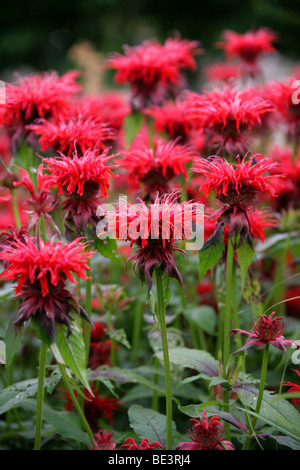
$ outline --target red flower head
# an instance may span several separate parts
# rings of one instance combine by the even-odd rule
[[[45,158],[46,169],[50,174],[51,180],[58,186],[59,194],[64,194],[65,200],[63,204],[63,210],[67,211],[64,219],[65,229],[65,234],[68,240],[72,238],[73,227],[75,227],[77,236],[90,222],[95,228],[98,221],[97,213],[97,209],[102,197],[107,197],[111,179],[113,175],[112,170],[113,166],[106,163],[115,155],[108,155],[108,149],[105,149],[100,155],[97,150],[88,150],[80,158],[75,151],[71,156],[61,155],[55,158]]]
[[[238,58],[244,63],[246,72],[253,76],[259,72],[258,60],[262,54],[267,54],[276,52],[272,44],[277,40],[277,35],[273,32],[266,28],[260,28],[256,31],[249,31],[244,34],[239,34],[232,31],[225,31],[223,35],[223,41],[219,42],[218,46],[224,49],[227,59]]]
[[[275,169],[277,164],[269,159],[261,158],[258,162],[254,163],[257,154],[247,159],[245,158],[237,163],[231,163],[218,157],[214,157],[211,159],[199,159],[195,161],[193,169],[196,173],[200,173],[206,177],[206,181],[199,187],[207,197],[213,189],[219,201],[224,204],[222,208],[216,211],[211,217],[218,219],[215,228],[215,233],[217,233],[221,225],[225,226],[229,223],[229,229],[228,234],[231,240],[234,234],[240,234],[240,239],[239,244],[241,244],[247,239],[248,235],[254,234],[254,229],[251,224],[251,217],[248,213],[252,212],[255,205],[257,194],[266,192],[275,197],[275,192],[273,187],[269,181],[274,175],[269,175],[265,173]],[[252,215],[252,221],[255,225],[255,220]]]
[[[283,384],[290,387],[287,391],[289,393],[299,393],[300,391],[300,384],[296,384],[291,382],[287,382]],[[300,404],[300,398],[294,397],[293,400],[293,406],[295,406],[298,404]],[[300,370],[294,370],[300,379]]]
[[[92,148],[99,151],[106,148],[106,144],[115,138],[115,133],[107,124],[102,122],[100,118],[72,116],[64,117],[54,120],[50,120],[40,119],[37,123],[27,126],[27,129],[33,131],[35,134],[40,135],[39,142],[42,151],[47,151],[51,150],[55,153],[63,153],[69,156],[75,151],[80,157],[88,150]]]
[[[116,70],[115,81],[120,84],[129,83],[131,87],[132,97],[139,100],[137,107],[142,108],[153,103],[158,103],[169,94],[170,89],[175,88],[182,87],[183,83],[182,74],[182,69],[195,69],[196,65],[194,56],[200,53],[199,43],[195,41],[190,41],[169,38],[163,45],[156,41],[145,41],[141,44],[134,47],[124,46],[124,54],[114,54],[107,62],[107,67]]]
[[[2,116],[2,122],[8,127],[21,127],[22,131],[26,125],[34,122],[37,118],[54,119],[59,118],[68,112],[70,108],[69,99],[81,90],[81,86],[75,81],[80,73],[76,71],[70,71],[60,77],[54,72],[50,72],[39,74],[34,74],[24,77],[20,77],[14,84],[7,84],[6,89],[6,107],[4,111],[4,116]]]
[[[232,157],[241,154],[245,154],[249,149],[249,135],[252,128],[256,125],[260,126],[262,123],[262,117],[267,113],[274,111],[275,107],[273,103],[257,95],[255,90],[250,89],[239,91],[233,89],[228,86],[218,89],[205,90],[202,95],[191,91],[187,98],[186,113],[194,122],[197,127],[205,131],[208,143],[219,155],[229,153]]]
[[[100,430],[94,434],[94,443],[95,447],[94,447],[90,450],[114,450],[116,447],[116,443],[113,439],[113,434],[109,432],[106,430]]]
[[[110,365],[111,341],[108,337],[105,331],[105,326],[100,322],[95,322],[92,327],[91,332],[91,336],[89,356],[89,366],[92,370],[96,369],[100,365]]]
[[[141,138],[134,141],[128,152],[124,152],[124,158],[122,164],[126,169],[130,180],[133,184],[133,187],[137,187],[141,183],[145,184],[146,192],[146,199],[154,200],[157,194],[161,195],[172,192],[171,181],[178,175],[182,175],[185,179],[187,176],[186,163],[194,159],[195,155],[187,145],[181,145],[176,141],[166,141],[161,138],[155,138],[154,143],[154,148],[149,147],[148,139]]]
[[[20,168],[22,179],[14,183],[14,186],[24,186],[30,194],[31,198],[26,200],[26,204],[29,209],[28,213],[32,215],[28,228],[29,230],[36,226],[37,221],[40,219],[41,215],[52,225],[59,236],[60,236],[60,232],[53,219],[49,214],[56,206],[57,202],[54,198],[49,188],[54,184],[50,177],[43,172],[43,165],[39,165],[37,172],[37,192],[35,189],[34,185],[31,180],[29,174],[26,170]]]
[[[74,112],[85,119],[90,117],[97,120],[100,120],[110,128],[118,132],[121,130],[125,117],[131,112],[127,97],[127,96],[117,91],[98,94],[100,95],[83,95],[76,101],[73,100],[73,104]]]
[[[264,96],[274,103],[278,114],[279,119],[283,120],[287,126],[288,137],[297,142],[300,131],[300,106],[299,97],[300,81],[293,78],[291,78],[285,82],[276,81],[272,81],[266,84],[264,92]]]
[[[277,196],[274,200],[272,198],[272,204],[276,210],[299,207],[300,195],[300,151],[295,157],[291,148],[287,147],[279,148],[277,147],[271,150],[271,158],[278,163],[277,173],[279,173],[281,177],[275,177],[272,183]]]
[[[216,62],[211,64],[206,67],[204,71],[207,82],[226,83],[232,82],[234,80],[241,77],[242,71],[240,65],[235,63],[220,62]]]
[[[124,447],[128,449],[126,450],[153,450],[155,446],[156,447],[163,449],[163,447],[159,442],[155,442],[149,443],[147,439],[146,438],[142,439],[141,443],[138,445],[132,438],[128,438],[125,442],[121,447]]]
[[[179,143],[184,144],[188,142],[190,134],[194,128],[193,120],[186,111],[187,107],[184,97],[180,96],[175,101],[171,100],[166,101],[163,105],[159,106],[155,105],[145,110],[145,114],[152,116],[154,120],[154,127],[157,132],[166,132],[169,138],[174,140],[180,137]]]
[[[0,253],[0,259],[4,261],[6,266],[0,277],[5,280],[10,280],[16,283],[15,294],[23,300],[14,323],[18,326],[33,317],[41,326],[54,342],[56,333],[55,322],[67,325],[69,335],[71,331],[69,313],[74,309],[85,319],[89,321],[86,314],[66,287],[67,280],[74,283],[74,274],[83,279],[89,279],[86,273],[89,269],[88,262],[93,253],[86,250],[86,244],[77,239],[68,244],[64,244],[60,241],[56,242],[45,242],[40,238],[38,247],[31,238],[16,239],[11,243],[2,247],[3,249]]]
[[[86,389],[84,389],[84,412],[87,420],[92,430],[94,431],[98,430],[98,421],[105,417],[112,425],[113,421],[113,413],[117,410],[120,403],[117,399],[112,398],[108,398],[104,395],[99,395],[100,391],[95,389],[94,384],[92,382],[91,387],[92,394]],[[73,403],[67,391],[66,394],[62,397],[67,399],[67,402],[64,408],[68,411],[72,411],[74,407]],[[76,391],[75,393],[76,397],[77,395]]]
[[[138,265],[139,277],[146,280],[149,291],[152,285],[152,275],[155,269],[159,267],[170,277],[175,277],[182,284],[182,279],[175,263],[174,256],[174,252],[186,253],[181,249],[177,248],[175,244],[177,240],[188,240],[191,236],[191,223],[194,218],[194,205],[188,202],[177,203],[179,195],[171,194],[156,198],[153,204],[147,205],[142,201],[138,204],[121,203],[117,206],[115,211],[108,211],[104,213],[106,226],[101,229],[98,226],[98,236],[107,235],[105,227],[107,227],[108,232],[113,232],[118,239],[127,241],[131,241],[131,245],[136,244],[137,248],[136,254],[129,259],[134,259],[134,266]]]
[[[269,317],[265,314],[260,316],[256,323],[254,324],[251,331],[246,331],[239,329],[235,329],[231,330],[230,335],[239,334],[248,338],[244,346],[235,352],[236,353],[247,350],[253,347],[259,349],[263,349],[267,344],[271,344],[284,352],[286,351],[286,346],[292,346],[300,350],[300,346],[295,340],[286,340],[283,335],[284,326],[283,317],[274,317],[275,312],[272,312]]]
[[[178,443],[177,450],[235,450],[232,443],[224,440],[223,434],[224,428],[220,421],[220,418],[216,416],[212,416],[211,418],[206,418],[206,414],[204,410],[201,420],[193,419],[189,420],[195,423],[192,429],[186,432],[191,439],[191,441]]]

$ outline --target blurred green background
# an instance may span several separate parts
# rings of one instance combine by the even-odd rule
[[[51,0],[51,2],[36,0],[13,0],[9,2],[2,2],[0,25],[0,65],[2,76],[10,74],[15,70],[31,69],[40,70],[55,69],[63,73],[70,65],[70,48],[81,41],[88,40],[95,49],[105,55],[111,51],[121,51],[124,43],[133,45],[146,38],[156,37],[162,41],[176,31],[180,32],[182,37],[192,40],[201,40],[204,48],[209,53],[222,57],[222,52],[214,48],[214,43],[219,40],[223,29],[232,29],[239,32],[244,32],[249,29],[264,26],[270,27],[278,33],[280,40],[277,45],[278,51],[294,60],[300,58],[300,0],[212,0],[208,1],[180,0]]]

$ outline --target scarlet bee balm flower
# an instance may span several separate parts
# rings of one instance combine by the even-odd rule
[[[234,57],[241,59],[245,66],[246,70],[250,75],[254,75],[259,72],[258,61],[262,54],[277,52],[276,51],[272,44],[277,40],[277,35],[272,31],[267,28],[260,28],[256,31],[249,31],[243,34],[239,34],[233,31],[225,31],[223,35],[223,41],[218,42],[218,46],[224,49],[228,60]]]
[[[235,450],[231,442],[224,440],[223,434],[224,428],[220,421],[220,418],[216,416],[213,416],[209,418],[206,417],[206,412],[203,410],[202,419],[199,420],[195,419],[191,419],[190,421],[195,423],[192,429],[187,432],[192,441],[182,442],[177,445],[177,450]]]
[[[187,94],[186,103],[186,114],[194,123],[195,127],[204,130],[209,146],[219,155],[227,153],[234,157],[239,154],[244,154],[249,151],[250,136],[250,132],[253,127],[262,125],[262,119],[265,115],[274,111],[275,107],[272,101],[265,99],[258,95],[255,89],[237,90],[227,85],[219,88],[212,88],[208,90],[204,90],[202,94],[191,92]]]
[[[157,104],[170,93],[171,87],[180,88],[183,86],[182,69],[195,69],[196,65],[194,56],[200,53],[199,44],[197,41],[192,41],[169,38],[163,45],[156,40],[150,41],[145,41],[139,45],[134,47],[124,46],[124,55],[120,54],[115,54],[107,60],[107,67],[116,70],[115,81],[120,84],[129,83],[131,87],[133,98],[137,98],[141,101],[138,106],[142,108],[146,105],[156,102]]]
[[[124,447],[128,449],[126,450],[153,450],[155,446],[156,447],[163,449],[163,447],[159,442],[155,442],[149,443],[147,438],[142,439],[141,443],[137,444],[132,438],[128,438],[125,442],[121,447]]]
[[[260,316],[256,323],[253,326],[252,331],[247,331],[239,329],[235,329],[231,330],[230,335],[240,334],[248,338],[244,346],[235,352],[236,353],[247,350],[253,347],[257,349],[261,349],[270,344],[284,352],[286,351],[286,346],[292,346],[300,350],[300,346],[295,340],[286,340],[283,335],[284,325],[283,317],[274,317],[275,312],[272,312],[269,317],[265,314]]]
[[[86,250],[87,244],[78,239],[70,243],[54,242],[44,242],[41,238],[38,247],[32,239],[26,236],[26,240],[14,239],[13,243],[4,245],[0,255],[0,259],[5,262],[5,268],[0,277],[5,280],[10,280],[16,283],[15,294],[23,301],[18,311],[14,325],[19,325],[33,318],[54,342],[56,335],[56,322],[67,325],[69,335],[71,334],[70,315],[72,309],[89,322],[89,317],[66,286],[67,280],[74,284],[74,274],[83,279],[89,279],[86,273],[89,269],[88,262],[93,253]]]
[[[79,157],[75,151],[72,156],[66,156],[62,154],[56,158],[47,158],[43,161],[47,164],[46,169],[49,173],[54,186],[58,186],[59,194],[64,194],[65,198],[62,209],[66,212],[64,217],[65,233],[67,240],[72,240],[74,226],[78,237],[90,222],[95,228],[98,221],[97,210],[102,197],[108,197],[108,190],[110,186],[110,180],[113,176],[112,170],[113,166],[106,163],[115,155],[108,155],[108,149],[105,149],[101,154],[96,150],[89,150]]]
[[[137,247],[137,252],[128,260],[134,260],[134,266],[137,265],[140,278],[145,279],[149,290],[151,290],[152,284],[152,275],[155,269],[160,267],[168,276],[176,278],[182,286],[182,279],[175,263],[174,255],[176,251],[184,255],[185,251],[175,246],[177,240],[188,240],[191,236],[191,222],[194,216],[193,205],[188,202],[180,203],[177,202],[179,195],[175,193],[169,195],[165,195],[161,197],[157,196],[154,202],[148,206],[144,201],[140,201],[140,204],[135,204],[121,203],[117,206],[115,211],[109,211],[102,213],[105,216],[107,232],[103,226],[98,227],[97,236],[107,235],[108,232],[113,232],[118,239],[128,241],[128,240]]]
[[[69,99],[81,90],[81,86],[75,81],[79,75],[79,71],[69,71],[64,75],[59,77],[56,72],[50,72],[38,74],[33,74],[25,77],[21,77],[12,84],[7,84],[6,89],[6,95],[7,105],[4,111],[3,122],[7,127],[19,125],[23,126],[33,123],[36,118],[57,118],[62,116],[70,110],[70,104]]]

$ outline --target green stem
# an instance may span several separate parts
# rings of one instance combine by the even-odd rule
[[[91,301],[92,303],[92,281],[91,266],[91,262],[89,259],[88,264],[90,269],[89,272],[89,279],[86,280],[86,304],[85,306],[86,312],[89,318],[91,318],[92,308]],[[90,347],[91,325],[89,322],[86,322],[85,327],[85,344],[86,356],[86,360],[88,363]]]
[[[160,325],[161,336],[163,353],[164,367],[165,378],[166,394],[166,430],[167,434],[166,445],[166,450],[172,450],[172,393],[171,376],[169,356],[165,316],[164,297],[162,277],[162,272],[159,267],[156,271],[157,295],[157,304],[158,318]]]
[[[230,340],[229,336],[231,325],[232,294],[232,287],[233,265],[233,256],[234,252],[232,243],[230,239],[228,239],[227,250],[226,277],[225,309],[224,310],[223,335],[223,373],[225,378],[228,379],[228,365],[230,353]],[[223,389],[223,394],[224,410],[229,413],[229,398],[228,385],[229,384],[225,383]],[[225,423],[225,434],[227,439],[230,440],[230,430],[229,423]]]
[[[110,367],[114,367],[116,364],[116,357],[115,342],[112,338],[111,340],[111,344],[110,357]],[[108,314],[108,327],[110,331],[113,331],[112,317],[112,313],[109,309]]]
[[[14,192],[12,195],[12,205],[15,221],[17,229],[21,227],[21,221],[18,204]]]
[[[157,390],[155,390],[153,391],[152,404],[152,409],[155,411],[159,411],[159,399]],[[154,385],[158,386],[159,381],[159,377],[158,373],[155,373],[153,379]],[[159,367],[159,363],[157,358],[155,356],[155,368],[158,369]]]
[[[260,410],[263,398],[263,395],[265,387],[267,371],[268,366],[269,348],[269,344],[267,344],[264,349],[263,351],[263,355],[262,366],[260,384],[259,391],[255,413],[258,414]],[[255,416],[253,419],[251,424],[248,429],[248,433],[251,434],[254,429],[258,418]],[[248,436],[243,446],[242,450],[247,450],[249,445],[250,439],[250,437]]]
[[[237,267],[234,263],[233,269],[232,282],[232,312],[233,326],[234,330],[239,328],[238,307],[238,302],[237,281]],[[238,349],[242,346],[242,342],[240,334],[235,336],[235,341]]]
[[[138,358],[140,342],[140,337],[142,325],[143,311],[141,302],[137,302],[134,311],[133,326],[132,347],[131,355],[131,359],[133,363],[137,363],[138,362]]]
[[[37,396],[37,403],[36,420],[35,441],[34,450],[40,450],[41,446],[41,441],[42,419],[42,413],[44,397],[44,384],[46,365],[47,350],[48,348],[47,344],[43,340],[41,343],[39,363],[38,387]]]
[[[91,443],[92,445],[94,441],[94,436],[92,431],[84,415],[84,413],[81,407],[71,386],[69,382],[65,368],[62,364],[58,363],[64,384],[67,390],[75,408],[78,414],[78,416],[84,429],[85,429],[90,439]]]

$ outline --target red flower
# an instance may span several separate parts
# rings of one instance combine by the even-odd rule
[[[249,134],[254,125],[261,125],[263,116],[267,113],[274,111],[275,107],[273,103],[257,95],[256,91],[250,89],[239,91],[233,89],[228,86],[218,89],[205,90],[202,94],[191,92],[187,96],[186,113],[195,123],[198,128],[204,130],[208,141],[208,145],[212,146],[220,154],[226,152],[235,157],[238,154],[245,154],[249,149]]]
[[[63,117],[53,120],[41,119],[34,124],[27,126],[27,129],[33,131],[35,134],[40,135],[39,141],[42,151],[47,151],[51,149],[54,153],[64,153],[70,157],[74,151],[80,156],[90,149],[94,149],[99,151],[106,148],[106,143],[115,138],[115,133],[107,124],[102,122],[102,120],[91,117],[71,116]]]
[[[46,333],[55,341],[56,331],[55,322],[62,323],[68,327],[68,334],[72,333],[69,318],[69,314],[73,309],[85,319],[89,321],[85,312],[65,286],[67,280],[75,283],[74,274],[83,279],[89,279],[86,273],[89,269],[88,262],[93,253],[86,250],[86,244],[77,239],[71,243],[53,242],[45,242],[40,238],[38,247],[30,237],[24,238],[15,238],[13,243],[3,245],[0,254],[0,259],[5,262],[5,268],[0,277],[5,280],[10,280],[17,284],[15,294],[24,301],[20,306],[15,323],[17,325],[24,323],[32,317],[41,324]]]
[[[267,344],[271,344],[284,352],[286,351],[286,346],[293,346],[297,349],[300,349],[300,344],[299,346],[295,340],[286,340],[283,335],[284,326],[283,317],[273,317],[276,312],[272,312],[269,317],[265,314],[260,316],[250,332],[245,330],[237,329],[231,330],[230,335],[240,334],[250,339],[245,342],[245,346],[234,352],[236,353],[247,350],[253,347],[260,349],[264,348]]]
[[[258,60],[262,54],[276,52],[272,44],[277,40],[277,35],[273,32],[266,28],[260,28],[256,31],[249,31],[244,34],[239,34],[232,31],[225,31],[223,35],[223,41],[219,42],[218,46],[224,49],[227,59],[230,59],[236,57],[242,60],[245,65],[247,71],[250,75],[254,75],[259,71],[258,64]]]
[[[220,62],[216,62],[209,65],[204,69],[206,80],[209,82],[219,82],[223,83],[225,82],[229,82],[240,77],[242,72],[240,65],[235,63]]]
[[[273,170],[278,165],[269,159],[261,158],[258,162],[254,163],[257,154],[236,163],[231,163],[218,157],[214,157],[210,160],[202,159],[195,160],[193,170],[205,176],[206,180],[199,189],[204,191],[205,196],[208,196],[213,189],[218,199],[223,203],[223,206],[212,214],[210,218],[216,219],[215,231],[212,237],[217,236],[221,228],[229,225],[228,231],[228,235],[232,241],[234,235],[240,234],[239,246],[244,243],[248,236],[255,234],[255,223],[257,221],[257,217],[249,215],[253,210],[257,194],[265,191],[275,197],[274,189],[269,180],[273,175],[267,175],[266,172]],[[261,228],[257,227],[261,236]],[[252,228],[251,221],[254,225]]]
[[[291,382],[287,382],[283,384],[290,387],[287,391],[289,393],[299,393],[300,391],[300,384],[295,384]],[[296,406],[298,404],[300,404],[300,398],[294,397],[292,402],[293,404],[293,406]],[[299,370],[295,370],[295,371],[299,378],[300,376],[300,372]]]
[[[166,101],[163,105],[160,106],[154,105],[145,111],[145,113],[153,117],[155,130],[158,132],[167,132],[169,139],[175,139],[180,138],[179,143],[184,144],[188,142],[189,136],[194,127],[193,119],[186,112],[187,106],[184,98],[180,95],[175,101],[171,100]]]
[[[264,94],[265,97],[274,103],[280,119],[283,119],[287,126],[288,136],[297,142],[300,130],[300,115],[299,92],[299,80],[295,80],[294,78],[291,78],[285,82],[275,81],[268,82],[265,87]]]
[[[154,442],[150,443],[149,444],[148,439],[144,438],[139,445],[131,438],[127,438],[125,442],[121,447],[126,447],[128,451],[129,450],[153,450],[154,447],[159,447],[157,448],[163,449],[163,446],[158,442]]]
[[[89,118],[100,120],[107,125],[110,129],[114,129],[116,131],[120,131],[123,125],[124,119],[130,112],[130,107],[128,101],[127,96],[117,91],[107,92],[96,95],[82,95],[77,101],[73,100],[73,108],[75,109],[74,113],[84,118],[84,119]]]
[[[115,211],[108,211],[104,213],[108,233],[112,231],[119,240],[131,240],[131,245],[136,244],[137,248],[136,254],[129,259],[134,259],[134,266],[138,266],[139,275],[141,279],[145,278],[150,291],[152,284],[152,275],[155,269],[159,267],[170,277],[175,277],[182,284],[182,279],[175,263],[174,256],[174,252],[186,253],[181,249],[177,248],[175,244],[177,240],[188,240],[191,236],[191,222],[194,218],[194,205],[188,202],[177,203],[179,195],[171,194],[156,198],[153,204],[147,205],[142,201],[138,204],[121,203],[117,206]],[[106,235],[105,227],[98,229],[98,236]]]
[[[108,155],[108,149],[105,149],[100,155],[97,150],[87,150],[80,158],[75,151],[71,156],[66,156],[62,154],[56,158],[45,158],[44,161],[47,165],[46,169],[50,174],[51,180],[58,186],[59,194],[64,194],[65,198],[63,208],[66,212],[64,220],[65,230],[65,234],[68,240],[72,238],[72,228],[75,227],[76,231],[76,237],[91,222],[94,228],[98,222],[97,209],[102,197],[107,197],[111,179],[113,175],[112,170],[113,166],[106,164],[114,155]]]
[[[212,416],[211,418],[206,418],[206,414],[204,410],[201,420],[193,419],[189,420],[195,423],[192,429],[187,431],[188,436],[192,439],[190,440],[192,441],[182,442],[177,445],[177,450],[235,450],[232,443],[224,440],[223,434],[224,428],[220,421],[220,418],[216,416]]]
[[[49,188],[54,184],[50,177],[43,172],[43,165],[39,165],[37,172],[37,192],[34,186],[27,171],[21,168],[20,169],[22,179],[18,181],[14,182],[14,186],[24,186],[30,194],[31,198],[26,200],[26,204],[29,209],[29,214],[32,214],[28,228],[30,229],[36,226],[37,221],[41,218],[41,214],[52,226],[60,237],[60,232],[53,219],[49,214],[56,206],[57,202],[54,198]]]
[[[109,340],[105,331],[105,326],[100,322],[95,322],[92,327],[91,332],[91,336],[89,356],[89,366],[92,370],[96,369],[100,365],[110,365],[111,344],[111,340]]]
[[[131,87],[133,98],[137,98],[142,101],[137,107],[143,107],[154,102],[161,102],[172,86],[174,87],[182,86],[182,78],[181,71],[186,68],[195,69],[196,65],[194,56],[200,53],[199,43],[195,41],[189,41],[169,38],[163,45],[156,41],[145,41],[141,44],[134,47],[124,46],[124,54],[114,54],[107,62],[107,67],[116,70],[115,81],[120,84],[129,83]]]
[[[113,413],[117,410],[120,403],[117,399],[112,398],[108,398],[104,395],[99,395],[100,391],[95,389],[94,383],[91,384],[92,394],[86,389],[84,389],[84,410],[85,416],[92,430],[98,430],[98,421],[105,416],[108,421],[112,424],[113,422]],[[74,410],[74,406],[72,401],[67,392],[63,397],[67,399],[67,404],[66,402],[65,408],[68,412]],[[77,396],[76,391],[75,394]]]
[[[172,192],[171,181],[178,175],[182,175],[186,180],[187,176],[186,164],[195,157],[194,153],[188,146],[179,144],[178,141],[166,141],[161,138],[155,138],[154,143],[154,148],[149,147],[148,139],[140,139],[135,140],[128,151],[124,153],[124,158],[121,163],[127,170],[128,176],[134,187],[141,183],[145,184],[146,190],[146,200],[148,197],[151,201],[156,198],[157,193],[161,195]]]
[[[109,432],[106,430],[100,430],[94,434],[94,438],[95,440],[94,445],[96,446],[91,449],[92,450],[114,450],[116,447],[116,443],[113,439],[113,434]]]
[[[20,77],[15,83],[6,85],[6,107],[2,121],[7,126],[24,126],[27,124],[33,123],[36,118],[53,118],[57,119],[69,111],[70,107],[69,98],[81,90],[81,86],[75,81],[80,73],[76,71],[70,71],[60,77],[54,72],[50,72],[39,74],[34,74],[24,77]]]
[[[270,159],[262,158],[257,162],[255,162],[256,158],[261,157],[261,155],[251,155],[247,160],[247,156],[237,163],[231,163],[215,155],[210,159],[197,159],[194,164],[192,170],[205,176],[207,180],[201,185],[200,189],[207,197],[213,189],[218,199],[223,203],[232,204],[240,203],[249,206],[253,205],[253,198],[260,192],[266,192],[275,197],[275,191],[269,180],[275,176],[266,174],[279,166]]]

